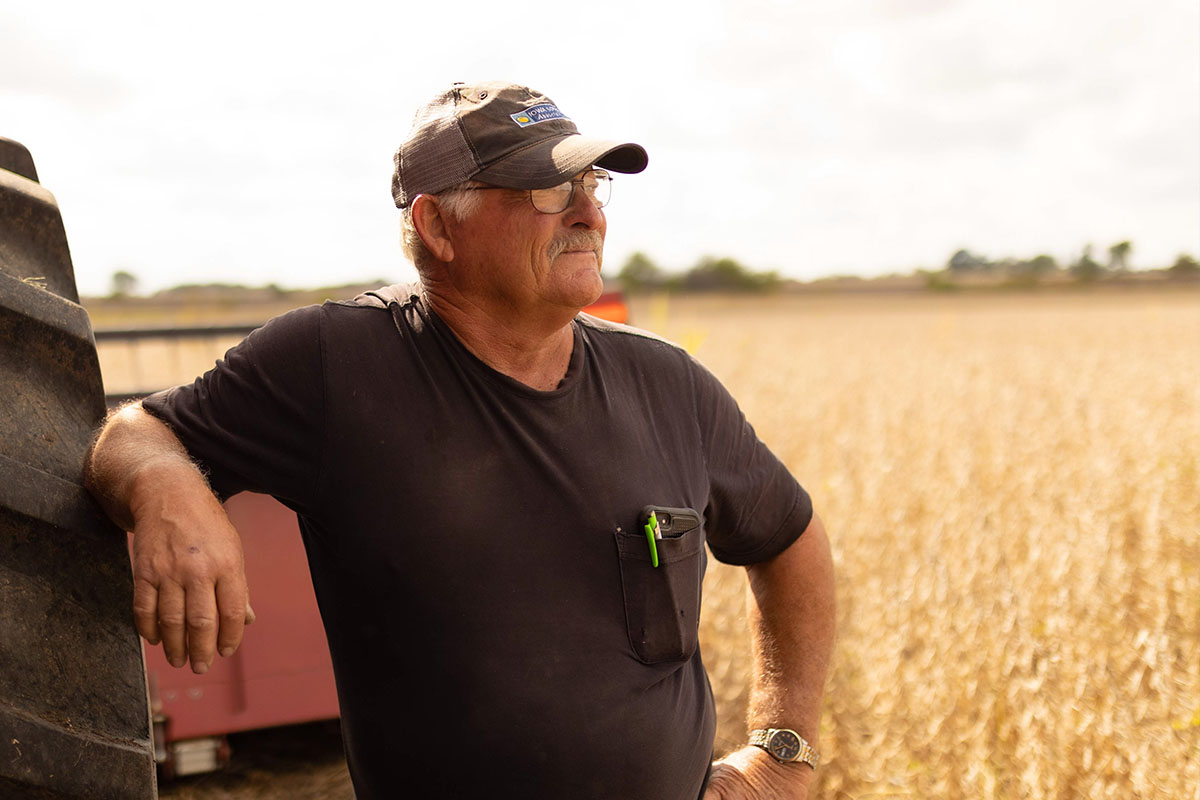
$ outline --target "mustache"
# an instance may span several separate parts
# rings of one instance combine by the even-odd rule
[[[595,252],[598,259],[602,255],[603,243],[603,238],[598,231],[570,231],[551,242],[548,248],[549,261],[552,261],[562,253],[571,250],[591,250]]]

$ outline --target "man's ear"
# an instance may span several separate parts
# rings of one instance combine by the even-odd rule
[[[453,260],[454,249],[446,221],[435,199],[429,195],[419,194],[412,202],[412,216],[413,224],[422,241],[436,260],[447,263]]]

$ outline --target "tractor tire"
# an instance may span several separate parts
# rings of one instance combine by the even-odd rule
[[[30,153],[18,143],[0,137],[0,797],[46,800],[143,799],[157,797],[144,661],[132,618],[132,580],[125,534],[110,523],[82,486],[82,466],[92,433],[105,414],[104,395],[90,320],[79,303],[62,219],[54,196],[39,184]]]

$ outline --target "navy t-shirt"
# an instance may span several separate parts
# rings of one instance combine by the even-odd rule
[[[782,551],[804,531],[813,514],[808,496],[758,438],[720,383],[682,349],[648,334],[581,315],[573,322],[574,348],[566,376],[554,391],[536,391],[492,369],[467,350],[415,289],[393,286],[377,295],[290,311],[253,333],[197,382],[146,398],[143,406],[171,426],[223,498],[245,489],[271,494],[297,512],[333,660],[350,771],[359,799],[403,797],[641,798],[695,800],[713,749],[714,705],[696,639],[706,544],[716,558],[739,565],[767,560]],[[703,524],[689,534],[656,542],[660,565],[654,568],[639,516],[648,505],[696,510]]]

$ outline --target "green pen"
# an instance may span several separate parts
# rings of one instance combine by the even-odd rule
[[[656,544],[656,539],[662,539],[661,532],[656,514],[651,512],[646,523],[645,522],[644,528],[649,545],[652,566],[656,568],[659,566],[659,561]]]

